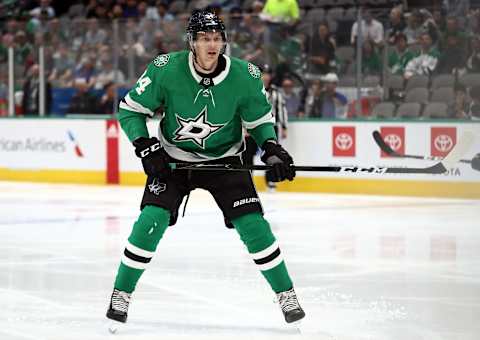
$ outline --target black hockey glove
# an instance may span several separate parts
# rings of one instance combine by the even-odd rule
[[[472,160],[471,167],[475,170],[476,170],[480,171],[480,153],[479,153],[475,155]]]
[[[168,177],[171,173],[171,169],[169,165],[169,156],[161,146],[159,141],[156,137],[149,138],[141,137],[132,142],[135,147],[135,153],[137,157],[141,158],[144,171],[147,175],[154,177],[160,178],[164,178]]]
[[[271,140],[264,142],[262,148],[264,152],[260,159],[266,164],[272,166],[271,174],[272,181],[277,182],[283,181],[286,179],[292,181],[296,175],[292,157],[288,153],[281,145]]]

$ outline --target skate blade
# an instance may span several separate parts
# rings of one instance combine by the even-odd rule
[[[112,321],[114,320],[110,321],[108,328],[109,333],[112,334],[116,334],[123,328],[124,324],[117,321]]]

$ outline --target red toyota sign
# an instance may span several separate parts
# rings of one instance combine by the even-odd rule
[[[431,127],[431,155],[435,157],[445,157],[452,149],[456,143],[457,132],[455,127]]]
[[[382,137],[386,144],[390,146],[392,150],[399,154],[405,154],[405,127],[380,127],[380,133]],[[381,151],[381,157],[390,157],[386,152]]]
[[[343,126],[339,127],[333,127],[332,141],[333,151],[333,156],[346,157],[355,157],[355,149],[356,151],[355,143],[356,145],[355,127],[351,126]]]

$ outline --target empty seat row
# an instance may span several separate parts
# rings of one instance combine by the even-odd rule
[[[471,88],[473,86],[480,86],[480,73],[474,73],[461,76],[457,81],[454,75],[448,74],[435,75],[430,82],[430,78],[426,76],[413,76],[407,82],[401,75],[390,75],[386,80],[386,88],[399,91],[404,91],[408,94],[411,90],[418,89],[426,89],[427,93],[429,90],[434,92],[440,89],[449,96],[449,93],[453,91],[457,83],[462,85],[467,88]],[[362,78],[362,86],[367,87],[374,87],[381,84],[381,78],[378,76],[366,76]],[[345,87],[356,87],[356,77],[354,76],[345,75],[345,76],[340,77],[339,85]],[[452,91],[444,89],[451,88]],[[420,90],[424,92],[426,90]]]
[[[425,105],[422,112],[422,105],[419,103],[413,103],[409,102],[400,104],[398,107],[392,102],[381,102],[374,107],[371,116],[378,118],[416,118],[420,117],[427,118],[448,118],[448,106],[446,103],[436,102],[432,102]]]
[[[405,102],[414,102],[422,104],[429,102],[441,102],[449,104],[454,100],[455,96],[453,87],[445,87],[437,88],[433,90],[430,97],[430,89],[423,87],[419,88],[413,88],[408,91],[407,92],[404,99]]]
[[[415,75],[406,81],[404,79],[402,75],[389,75],[386,80],[386,84],[387,88],[399,90],[405,89],[407,91],[415,88],[430,87],[431,89],[435,89],[445,87],[455,87],[457,81],[454,75],[450,74],[441,74],[432,77],[430,83],[430,77],[421,75]],[[480,73],[470,73],[462,75],[458,79],[458,83],[468,88],[474,86],[480,85]]]

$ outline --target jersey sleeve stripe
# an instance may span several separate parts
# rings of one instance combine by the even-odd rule
[[[248,122],[244,120],[242,120],[242,125],[247,129],[253,129],[263,124],[267,123],[271,123],[275,124],[275,119],[273,115],[272,116],[272,111],[269,111],[268,113],[256,120],[252,122]]]
[[[127,94],[124,99],[124,101],[122,100],[120,104],[120,108],[121,108],[131,111],[147,114],[153,117],[154,113],[154,112],[135,101],[130,97],[130,94]]]

